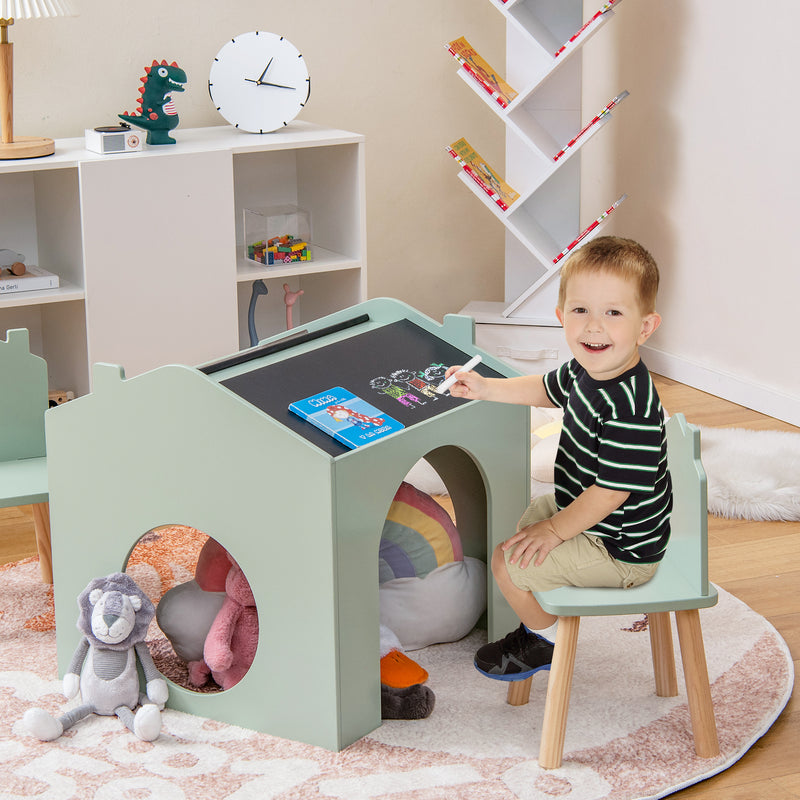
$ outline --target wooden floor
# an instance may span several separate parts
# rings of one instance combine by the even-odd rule
[[[709,562],[712,581],[738,597],[769,620],[785,639],[793,656],[796,670],[800,653],[800,522],[747,522],[711,517],[709,521]],[[770,731],[751,748],[740,761],[720,775],[670,796],[680,799],[699,798],[706,800],[784,800],[800,797],[800,760],[797,755],[800,738],[800,708],[794,697]],[[763,430],[770,429],[800,432],[797,428],[666,379],[657,378],[658,391],[668,413],[682,412],[691,423],[718,427],[740,427]],[[0,509],[0,564],[36,554],[32,516],[29,508]]]

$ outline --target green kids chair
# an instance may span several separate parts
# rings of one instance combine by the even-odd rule
[[[656,694],[663,697],[678,696],[670,612],[675,614],[696,754],[705,759],[720,754],[698,609],[712,607],[717,601],[717,590],[708,580],[707,547],[707,497],[706,476],[700,458],[700,431],[688,424],[681,413],[668,419],[666,427],[669,465],[673,483],[674,506],[671,518],[671,538],[665,555],[654,577],[647,583],[630,589],[563,587],[534,594],[542,609],[559,617],[554,653],[548,683],[538,764],[544,769],[555,769],[561,765],[580,620],[581,616],[605,616],[647,613],[654,669]],[[507,702],[513,705],[524,705],[529,699],[532,677],[509,684]]]

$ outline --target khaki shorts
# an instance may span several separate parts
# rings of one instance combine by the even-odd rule
[[[534,566],[533,561],[524,569],[517,564],[508,563],[514,548],[505,552],[506,567],[511,580],[518,588],[531,591],[545,591],[563,586],[629,588],[645,583],[655,574],[658,564],[631,564],[614,559],[606,550],[601,537],[591,534],[582,533],[551,550],[540,566]],[[557,511],[554,495],[547,495],[535,499],[524,513],[518,525],[518,531],[536,522],[552,517]]]

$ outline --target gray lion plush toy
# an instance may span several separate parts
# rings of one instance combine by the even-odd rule
[[[23,717],[27,732],[44,742],[59,738],[64,731],[91,714],[115,715],[140,739],[153,742],[161,731],[161,711],[168,696],[167,683],[157,670],[144,640],[149,625],[155,614],[154,606],[134,581],[123,572],[92,580],[78,597],[79,615],[77,626],[84,636],[74,654],[63,682],[65,697],[74,698],[80,690],[82,703],[57,719],[39,708],[29,709]],[[146,682],[146,695],[140,695],[140,684],[137,666],[137,655],[143,670]]]

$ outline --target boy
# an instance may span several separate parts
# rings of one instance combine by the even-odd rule
[[[655,309],[659,275],[654,259],[642,246],[631,240],[608,236],[596,238],[576,251],[562,267],[557,314],[574,358],[550,373],[502,379],[487,379],[472,371],[459,374],[450,394],[466,398],[564,408],[564,420],[555,467],[555,495],[536,499],[523,514],[517,533],[494,549],[491,569],[502,592],[523,623],[516,631],[477,650],[475,666],[490,678],[517,681],[551,665],[553,642],[532,631],[548,629],[558,618],[542,610],[531,591],[545,591],[562,585],[632,587],[651,579],[667,546],[672,498],[662,408],[650,376],[639,356],[639,348],[662,322]],[[458,369],[450,367],[448,377]]]

